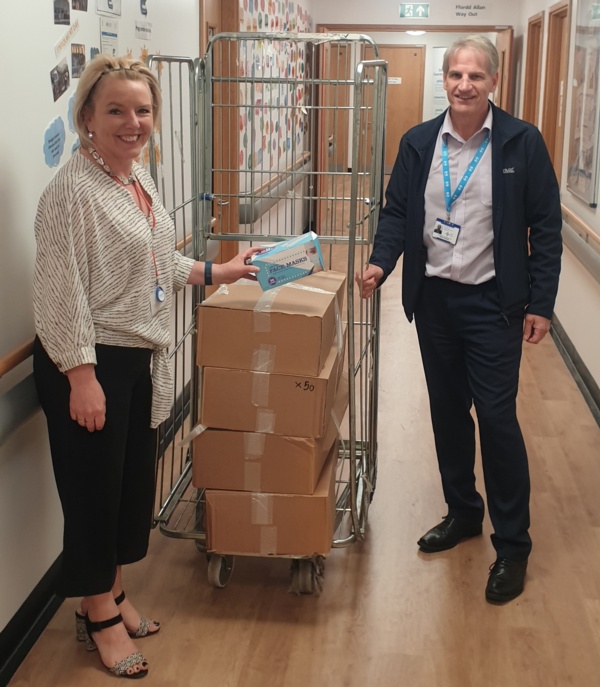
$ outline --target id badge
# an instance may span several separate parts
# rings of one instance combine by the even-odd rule
[[[449,243],[454,246],[457,242],[461,226],[437,217],[432,234],[433,238],[442,241]]]
[[[157,315],[160,310],[164,307],[166,300],[166,296],[164,291],[161,286],[157,285],[152,289],[150,297],[151,312],[153,317]]]

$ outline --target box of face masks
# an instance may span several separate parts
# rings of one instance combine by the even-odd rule
[[[294,238],[265,247],[265,251],[254,255],[250,258],[250,263],[259,267],[260,271],[256,274],[259,284],[265,291],[296,280],[311,274],[324,270],[324,262],[317,234],[309,232]]]

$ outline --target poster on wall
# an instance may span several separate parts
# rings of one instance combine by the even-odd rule
[[[85,52],[85,45],[81,44],[71,43],[71,73],[73,78],[80,78],[86,63]]]
[[[121,0],[96,0],[97,3],[96,8],[98,14],[102,14],[120,16],[121,14]]]
[[[87,12],[88,6],[88,0],[72,0],[72,9],[78,11],[82,11]]]
[[[70,25],[70,9],[69,0],[54,0],[54,24],[59,25]]]
[[[444,112],[448,106],[448,102],[444,86],[443,71],[443,59],[446,51],[446,47],[433,47],[433,116],[437,116]]]
[[[100,50],[102,54],[106,54],[116,56],[119,54],[118,49],[118,20],[114,20],[102,18],[100,20]]]
[[[55,102],[64,94],[69,87],[70,81],[69,67],[65,58],[50,71],[50,78],[52,89],[53,98]]]
[[[569,135],[567,189],[592,207],[597,207],[598,189],[598,182],[600,115],[600,46],[597,39],[597,33],[600,28],[600,17],[596,11],[597,5],[591,0],[581,0],[578,5],[572,87],[571,124]]]

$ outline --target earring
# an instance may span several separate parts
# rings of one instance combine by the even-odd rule
[[[88,134],[87,134],[89,139],[92,139],[93,137],[93,132],[89,131],[88,130]]]

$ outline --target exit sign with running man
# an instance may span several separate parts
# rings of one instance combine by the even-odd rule
[[[407,18],[422,19],[429,18],[429,3],[400,3],[400,18]]]

